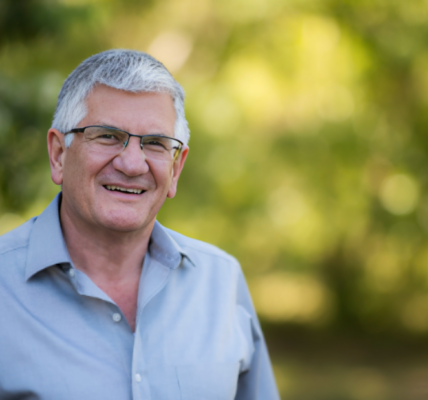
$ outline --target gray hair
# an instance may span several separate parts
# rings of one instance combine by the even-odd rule
[[[129,50],[118,49],[105,51],[92,56],[82,62],[66,79],[60,91],[52,125],[56,129],[63,133],[69,132],[87,115],[86,98],[96,85],[101,84],[113,88],[135,93],[143,92],[167,93],[172,97],[176,114],[176,118],[174,130],[175,137],[187,144],[190,136],[184,110],[184,92],[179,83],[175,80],[162,63],[146,53]],[[65,145],[69,147],[75,135],[71,134],[66,136]]]

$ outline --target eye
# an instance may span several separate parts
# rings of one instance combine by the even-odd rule
[[[116,143],[121,141],[121,136],[119,133],[113,132],[107,132],[103,131],[105,132],[99,132],[99,134],[95,137],[95,141],[96,140],[103,143]]]
[[[146,144],[147,145],[163,146],[164,148],[164,144],[160,141],[155,139],[151,139],[147,141]]]
[[[100,145],[110,146],[114,146],[123,142],[126,138],[126,134],[118,130],[109,129],[105,127],[94,126],[92,127],[88,127],[85,131],[85,136],[87,140]]]
[[[146,147],[146,149],[161,151],[168,149],[168,140],[165,139],[160,137],[146,137],[143,141],[143,148]]]
[[[108,139],[117,139],[115,135],[108,133],[104,134],[101,135],[97,137],[99,138]]]

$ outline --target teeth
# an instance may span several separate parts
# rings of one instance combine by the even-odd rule
[[[116,186],[108,185],[106,185],[106,187],[108,190],[115,191],[119,191],[129,193],[140,194],[144,191],[143,190],[137,189],[129,189]]]

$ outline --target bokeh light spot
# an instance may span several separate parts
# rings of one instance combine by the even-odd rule
[[[419,189],[417,184],[414,179],[407,175],[401,174],[397,174],[387,178],[382,184],[380,194],[380,199],[385,209],[395,215],[403,215],[411,213],[416,207],[419,197]]]
[[[253,295],[256,307],[259,313],[265,318],[272,321],[291,321],[311,323],[322,323],[326,321],[331,317],[333,309],[333,304],[331,296],[326,287],[319,281],[309,276],[297,275],[277,272],[269,274],[256,280],[251,286],[253,289]]]
[[[193,43],[190,37],[182,32],[174,31],[166,31],[158,35],[149,46],[147,52],[160,61],[167,67],[170,72],[177,72],[184,65],[190,54],[193,47]]]

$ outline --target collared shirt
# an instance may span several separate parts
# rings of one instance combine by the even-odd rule
[[[42,214],[0,238],[0,399],[87,400],[233,400],[279,400],[265,344],[241,269],[235,259],[213,246],[181,235],[155,224],[140,278],[135,336],[118,306],[82,272],[73,267],[62,233],[58,213],[59,195]]]

